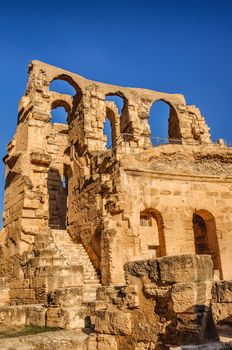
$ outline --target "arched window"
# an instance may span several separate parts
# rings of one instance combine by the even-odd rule
[[[105,101],[109,101],[113,102],[116,106],[118,110],[119,115],[122,115],[123,109],[125,102],[123,98],[117,95],[106,95]]]
[[[56,92],[60,94],[67,94],[71,96],[75,96],[77,93],[77,92],[74,87],[67,82],[67,81],[59,79],[56,79],[52,81],[49,87],[49,90],[52,91]]]
[[[53,108],[51,112],[51,122],[54,123],[59,123],[66,124],[67,122],[67,117],[68,119],[67,113],[64,107],[62,106],[54,108]]]
[[[106,120],[104,124],[103,133],[106,137],[106,148],[108,149],[112,148],[113,143],[112,142],[112,125],[109,119],[108,118],[107,116],[106,119]]]
[[[61,174],[59,170],[55,168],[50,168],[48,174],[48,178],[47,183],[48,187],[49,221],[48,223],[50,228],[55,229],[61,229],[61,230],[66,228],[67,220],[67,209],[68,187],[68,181],[66,176]]]
[[[69,118],[71,110],[71,106],[65,101],[61,100],[57,99],[59,100],[54,100],[51,106],[51,123],[59,123],[66,124]]]
[[[159,100],[154,102],[150,110],[149,119],[150,128],[151,132],[151,141],[153,145],[163,144],[170,143],[179,143],[181,139],[179,124],[177,114],[173,106],[161,100]]]
[[[219,247],[216,231],[216,225],[214,217],[209,211],[203,209],[196,211],[193,215],[193,226],[195,246],[196,254],[210,254],[213,261],[214,266],[214,270],[218,271],[221,279],[222,277],[221,261]]]
[[[61,74],[53,79],[50,84],[49,89],[51,91],[56,92],[60,94],[68,95],[72,97],[72,110],[75,111],[78,105],[82,98],[82,91],[75,81],[74,82],[73,78],[67,75],[63,74]],[[71,117],[69,121],[72,119],[72,111],[69,111],[69,114]]]
[[[166,255],[166,248],[164,232],[164,227],[163,220],[161,214],[158,210],[154,209],[146,209],[140,213],[140,238],[143,251],[146,251],[147,258],[155,258],[160,257]]]
[[[127,101],[122,93],[118,92],[119,93],[110,93],[105,96],[106,106],[106,120],[104,126],[103,132],[107,139],[106,148],[112,148],[116,146],[118,141],[119,141],[120,131],[125,128],[126,121],[127,115],[126,111]]]

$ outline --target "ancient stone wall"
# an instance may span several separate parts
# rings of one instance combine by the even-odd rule
[[[190,342],[199,342],[210,333],[214,336],[210,307],[212,280],[216,280],[213,289],[213,310],[214,321],[219,323],[228,318],[231,311],[231,283],[221,279],[232,279],[231,259],[232,239],[231,205],[232,173],[232,150],[221,141],[216,144],[211,141],[210,131],[198,108],[186,105],[183,95],[163,93],[144,89],[126,88],[88,80],[73,73],[34,60],[29,67],[29,79],[25,94],[19,104],[18,124],[15,136],[8,146],[5,158],[6,176],[3,220],[4,226],[0,236],[0,313],[4,322],[71,329],[85,327],[91,319],[95,325],[95,334],[88,339],[88,350],[155,349]],[[148,119],[153,104],[160,100],[165,102],[170,109],[167,144],[152,146],[151,131]],[[75,89],[74,96],[53,91],[51,85],[54,80],[64,80]],[[63,106],[67,115],[67,124],[53,123],[51,110]],[[106,120],[110,121],[112,144],[107,150],[107,138],[103,131]],[[118,109],[115,103],[107,100],[109,96],[120,97],[123,102],[122,111]]]
[[[215,324],[223,325],[231,327],[232,323],[232,282],[231,280],[229,281],[218,281],[214,283],[212,293],[212,308],[214,320]]]
[[[172,346],[187,344],[198,344],[208,339],[213,340],[217,339],[217,333],[213,323],[210,304],[213,273],[212,261],[209,256],[184,255],[126,263],[125,268],[127,284],[123,286],[102,287],[98,291],[97,299],[99,304],[98,308],[92,318],[95,323],[95,335],[88,339],[89,349],[134,350],[157,349],[168,349]]]
[[[211,215],[215,221],[216,236],[210,252],[216,262],[215,270],[219,270],[220,277],[230,278],[230,269],[227,265],[228,257],[227,245],[230,238],[229,202],[230,196],[227,190],[230,183],[231,170],[230,166],[231,152],[222,145],[212,145],[208,127],[196,106],[187,106],[183,95],[162,93],[145,89],[136,89],[120,87],[91,81],[77,75],[38,61],[33,61],[29,67],[29,78],[26,91],[19,104],[19,111],[17,132],[13,140],[8,146],[8,153],[5,158],[6,168],[6,183],[4,217],[4,232],[3,239],[12,255],[30,250],[36,233],[49,232],[49,228],[68,229],[73,241],[83,244],[96,267],[101,272],[103,284],[123,282],[122,265],[129,260],[175,254],[192,253],[196,251],[193,228],[192,215],[199,210],[206,215]],[[151,107],[158,99],[163,101],[170,106],[169,129],[169,144],[152,149],[148,119]],[[61,94],[51,90],[50,85],[53,80],[64,80],[76,90],[76,95]],[[51,110],[61,106],[67,111],[67,124],[52,124],[51,119]],[[112,151],[106,151],[106,137],[103,132],[103,127],[107,117],[110,121],[112,136]],[[118,111],[114,103],[106,100],[106,96],[120,96],[123,101],[122,112]]]

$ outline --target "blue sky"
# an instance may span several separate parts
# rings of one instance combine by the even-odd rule
[[[86,0],[46,1],[42,0],[18,1],[13,0],[0,4],[0,70],[2,83],[0,87],[1,117],[0,157],[5,156],[5,146],[10,140],[15,132],[17,117],[17,104],[25,90],[27,79],[27,66],[30,60],[36,59],[65,68],[91,79],[125,86],[144,87],[160,91],[184,94],[188,103],[197,105],[208,122],[214,139],[221,137],[227,140],[232,140],[231,111],[230,100],[232,69],[232,0],[166,0],[152,1],[146,0],[90,1]],[[161,121],[155,118],[150,121],[158,137],[166,134],[165,118]],[[2,210],[4,179],[4,165],[0,164],[0,213]]]

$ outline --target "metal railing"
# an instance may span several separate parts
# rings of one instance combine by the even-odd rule
[[[115,141],[113,147],[112,144],[106,148],[109,150],[113,150],[121,146],[125,146],[127,145],[131,147],[137,147],[137,146],[131,144],[137,143],[139,147],[146,147],[144,148],[152,147],[156,147],[162,145],[169,144],[197,146],[201,146],[202,145],[207,146],[218,145],[222,147],[228,148],[232,148],[232,142],[229,142],[225,140],[220,139],[220,140],[208,142],[198,141],[171,138],[165,138],[157,136],[158,137],[144,137],[141,135],[136,135],[128,133],[123,133],[119,135]]]

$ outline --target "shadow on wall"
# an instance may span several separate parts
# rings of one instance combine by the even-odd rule
[[[49,227],[53,229],[65,229],[67,222],[67,197],[68,193],[67,182],[67,178],[63,175],[60,174],[59,170],[54,168],[50,168],[48,174],[47,187],[48,185],[49,208]]]
[[[181,140],[181,136],[179,122],[177,114],[173,106],[166,102],[161,100],[158,100],[153,103],[150,110],[148,122],[149,122],[151,133],[151,140],[152,144],[155,144],[156,138],[159,137],[163,139],[164,143],[173,142],[170,140]]]
[[[216,224],[214,216],[208,211],[204,209],[200,209],[193,214],[193,227],[195,244],[196,254],[210,254],[213,261],[214,267],[214,271],[219,274],[220,279],[223,279],[220,254],[219,245],[217,235]]]

